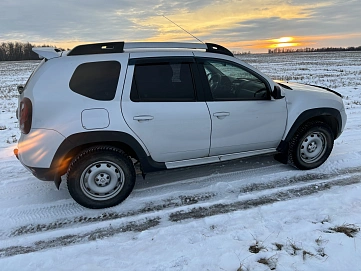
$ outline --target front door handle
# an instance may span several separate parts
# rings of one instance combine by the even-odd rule
[[[223,119],[228,116],[230,116],[230,113],[228,112],[217,112],[212,115],[216,117],[219,119]]]
[[[154,117],[149,115],[138,115],[140,116],[135,116],[134,115],[133,120],[137,120],[138,122],[149,121],[154,119]]]

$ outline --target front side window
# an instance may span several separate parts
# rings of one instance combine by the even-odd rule
[[[78,66],[74,72],[70,81],[69,85],[71,90],[83,96],[93,99],[103,101],[108,101],[114,99],[118,83],[121,66],[119,62],[115,61],[102,61],[100,62],[94,62],[84,63]]]
[[[195,93],[190,65],[189,63],[181,62],[173,62],[169,63],[162,63],[140,64],[135,65],[134,73],[130,98],[135,102],[161,102],[165,101],[174,102],[180,102],[195,101]]]
[[[214,100],[248,100],[269,99],[269,94],[266,84],[262,80],[243,68],[229,63],[230,62],[214,61],[207,60],[202,63],[212,95]]]

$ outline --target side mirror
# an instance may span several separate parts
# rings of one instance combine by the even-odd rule
[[[280,86],[276,85],[275,84],[274,89],[271,93],[272,97],[275,99],[281,99],[285,97],[283,96],[282,93]]]

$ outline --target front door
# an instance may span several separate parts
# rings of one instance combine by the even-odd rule
[[[286,124],[287,112],[285,99],[275,100],[271,98],[269,85],[266,80],[253,71],[244,68],[238,64],[220,60],[210,60],[204,59],[200,61],[201,71],[207,79],[211,95],[211,99],[207,102],[212,120],[212,127],[210,155],[219,155],[276,148],[280,142],[285,129]]]

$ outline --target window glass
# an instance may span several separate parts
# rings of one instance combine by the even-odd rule
[[[184,63],[180,62],[176,63],[159,63],[136,65],[135,67],[130,98],[132,101],[141,102],[151,102],[172,101],[176,102],[185,101],[195,101],[195,96],[194,87],[189,63]]]
[[[121,66],[119,62],[115,61],[104,61],[100,62],[95,62],[85,63],[78,66],[75,71],[70,81],[69,85],[71,90],[79,94],[95,100],[108,101],[114,99],[118,83]]]
[[[205,61],[203,65],[207,78],[212,95],[214,100],[247,100],[268,99],[269,95],[267,89],[266,84],[257,77],[241,67],[233,65],[227,62],[215,61]]]

